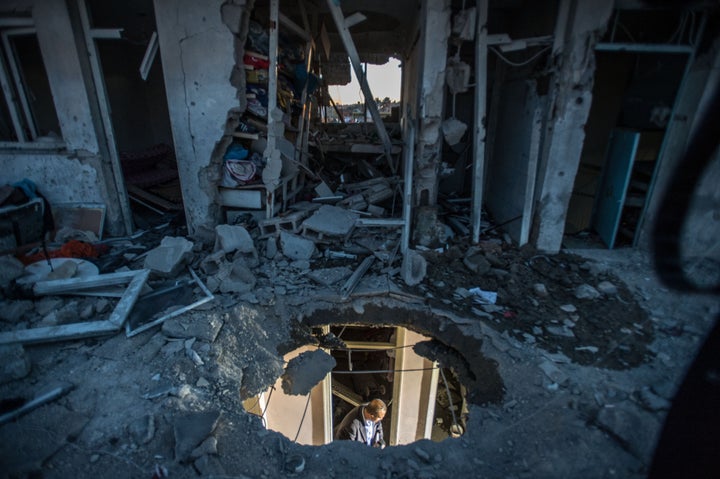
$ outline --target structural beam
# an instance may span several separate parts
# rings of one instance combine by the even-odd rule
[[[477,4],[477,26],[475,52],[475,76],[476,80],[475,93],[475,112],[473,138],[473,177],[472,200],[472,243],[478,243],[481,231],[481,225],[485,156],[486,131],[485,126],[487,86],[487,63],[488,51],[487,40],[488,0],[479,0]]]
[[[693,54],[695,48],[689,45],[659,44],[624,43],[623,43],[597,43],[594,50],[601,51],[623,52],[644,53],[659,53],[682,54]]]
[[[354,71],[359,82],[365,99],[365,103],[369,110],[378,132],[381,141],[384,147],[387,160],[393,174],[397,171],[392,158],[392,145],[388,134],[386,130],[373,96],[368,84],[367,79],[361,65],[360,58],[351,36],[341,9],[339,5],[336,5],[334,0],[326,0],[328,8],[332,14],[336,27],[344,45]]]

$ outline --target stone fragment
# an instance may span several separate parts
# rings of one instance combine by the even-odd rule
[[[325,268],[311,271],[308,275],[308,277],[319,284],[329,287],[338,285],[352,274],[352,270],[344,265],[339,267]]]
[[[162,326],[162,332],[165,336],[173,338],[193,338],[210,343],[214,342],[224,323],[219,315],[207,313],[206,314],[184,315],[184,316],[167,319]]]
[[[265,250],[265,257],[268,259],[274,259],[278,252],[277,239],[275,236],[270,236],[272,237],[267,238]]]
[[[555,336],[568,337],[575,337],[574,333],[567,326],[563,325],[564,326],[545,326],[545,330],[550,334]]]
[[[95,309],[98,314],[101,314],[109,310],[110,302],[106,299],[102,298],[97,300],[95,304]]]
[[[240,258],[240,260],[233,262],[228,272],[227,276],[220,281],[219,288],[222,293],[237,293],[242,294],[250,291],[255,287],[257,280],[255,276],[249,268],[245,264],[244,260]]]
[[[590,299],[590,300],[599,298],[602,294],[596,289],[588,284],[583,284],[576,287],[575,292],[575,297],[579,299]]]
[[[30,373],[31,367],[30,359],[26,355],[23,346],[19,344],[8,345],[0,346],[0,384],[2,384],[25,377]]]
[[[403,260],[401,268],[401,275],[405,283],[409,286],[413,286],[422,282],[427,272],[427,262],[423,256],[418,252],[414,250],[408,249],[403,257]]]
[[[35,309],[38,315],[45,316],[51,312],[58,309],[63,305],[63,301],[59,299],[48,297],[44,297],[35,304]]]
[[[204,455],[195,460],[193,464],[196,470],[197,470],[201,477],[209,479],[251,479],[247,476],[235,473],[231,476],[227,476],[224,468],[218,457],[213,455]]]
[[[565,312],[572,313],[577,311],[577,309],[574,305],[570,304],[560,305],[560,309]]]
[[[193,243],[181,237],[165,237],[161,242],[160,246],[149,251],[144,262],[144,268],[149,270],[158,275],[164,277],[175,277],[188,261],[192,258]]]
[[[0,288],[6,287],[14,280],[23,275],[25,269],[24,264],[12,255],[0,256]]]
[[[470,247],[463,258],[464,265],[471,271],[480,275],[485,275],[491,270],[492,266],[485,256],[482,249],[478,247]]]
[[[551,381],[560,385],[567,381],[569,376],[561,370],[551,362],[546,360],[541,363],[539,367]]]
[[[633,406],[631,402],[626,402],[605,406],[599,412],[596,419],[596,424],[616,439],[621,445],[638,458],[644,460],[652,455],[656,441],[647,439],[658,437],[661,425],[654,416]]]
[[[348,234],[354,226],[359,216],[358,214],[337,206],[323,205],[301,224],[301,230],[309,229],[316,233],[334,236],[344,236]]]
[[[206,439],[197,447],[191,452],[190,456],[195,459],[205,455],[213,454],[217,454],[217,439],[211,435]]]
[[[221,7],[221,20],[233,34],[237,35],[241,33],[242,25],[242,19],[246,9],[244,4],[239,4],[231,2],[224,2]]]
[[[214,247],[214,252],[223,251],[227,253],[238,251],[245,253],[253,253],[255,250],[254,242],[248,231],[243,226],[222,224],[215,227],[216,239]]]
[[[179,462],[184,462],[190,459],[192,451],[202,443],[214,430],[220,417],[220,413],[217,411],[204,412],[194,413],[178,418],[174,422],[175,450],[175,459]]]
[[[612,283],[608,281],[601,281],[597,286],[597,290],[602,293],[606,295],[614,295],[618,293],[618,288]]]
[[[283,254],[287,257],[293,260],[307,260],[311,259],[316,250],[314,242],[305,238],[289,233],[283,231],[280,235],[280,241]]]
[[[533,287],[534,292],[540,297],[546,297],[549,295],[548,291],[546,287],[543,283],[534,283]]]
[[[282,378],[282,384],[283,390],[286,394],[295,395],[304,395],[309,394],[312,388],[325,378],[330,371],[335,367],[336,363],[335,359],[323,350],[318,349],[313,351],[306,351],[289,361]]]
[[[3,301],[0,305],[0,320],[11,323],[17,323],[22,319],[25,314],[33,310],[33,302],[28,300],[18,300],[16,301]]]
[[[638,393],[638,403],[645,409],[652,412],[663,411],[669,410],[671,406],[671,402],[664,398],[656,394],[648,387],[643,387]]]

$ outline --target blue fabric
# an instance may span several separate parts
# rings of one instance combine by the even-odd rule
[[[236,143],[232,143],[228,148],[223,158],[227,160],[229,159],[236,160],[243,160],[247,158],[249,153],[247,149],[246,149],[241,145]]]
[[[20,188],[23,192],[29,199],[33,199],[38,197],[36,184],[32,181],[26,178],[22,180],[11,185],[14,187]]]

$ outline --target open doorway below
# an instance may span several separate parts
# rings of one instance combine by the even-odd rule
[[[419,343],[430,342],[430,338],[402,327],[387,326],[332,325],[314,328],[313,333],[324,340],[322,345],[301,347],[285,355],[284,359],[289,365],[296,361],[304,361],[305,371],[286,372],[272,387],[255,397],[246,399],[243,404],[248,412],[260,416],[266,428],[279,432],[295,442],[310,445],[323,445],[338,439],[340,425],[346,417],[356,415],[371,401],[379,399],[386,405],[386,413],[382,419],[383,443],[389,446],[408,444],[421,439],[430,439],[437,442],[462,436],[466,430],[468,418],[467,390],[451,366],[445,367],[418,354],[414,349]],[[319,360],[328,370],[316,384],[302,394],[294,394],[299,375],[318,374]],[[312,360],[306,359],[319,351],[325,352],[319,356],[331,359]]]

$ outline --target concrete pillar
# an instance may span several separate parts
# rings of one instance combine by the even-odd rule
[[[450,18],[451,12],[449,0],[423,0],[422,5],[421,22],[420,65],[419,74],[420,82],[418,118],[419,128],[417,138],[414,200],[416,205],[435,205],[437,201],[439,182],[439,168],[441,161],[442,137],[441,130],[445,93],[445,74],[448,40],[451,29]]]
[[[154,0],[157,28],[168,102],[168,106],[189,233],[201,241],[212,242],[214,235],[214,227],[219,220],[220,209],[216,200],[218,181],[220,177],[222,152],[219,141],[222,137],[229,108],[238,104],[237,91],[230,83],[230,77],[235,65],[233,33],[222,23],[221,12],[222,0],[199,2],[192,0]]]
[[[566,42],[560,54],[556,59],[556,72],[553,79],[551,98],[548,108],[547,124],[543,151],[541,155],[536,192],[536,211],[532,236],[535,246],[541,251],[558,252],[561,247],[567,210],[584,143],[584,127],[590,110],[595,67],[594,47],[603,31],[612,13],[613,3],[602,0],[574,1],[570,5],[569,24],[565,32]]]

